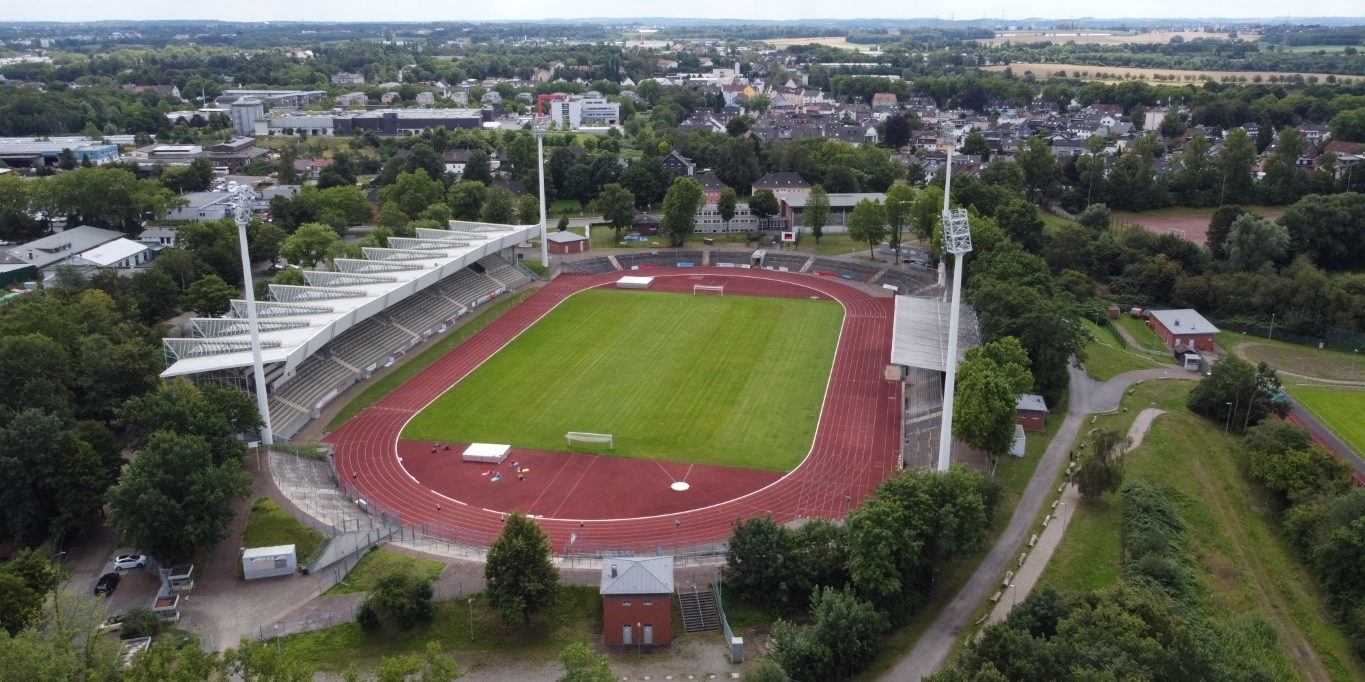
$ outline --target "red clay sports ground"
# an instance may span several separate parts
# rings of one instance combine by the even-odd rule
[[[657,547],[686,547],[725,541],[734,519],[770,512],[778,523],[806,517],[841,517],[895,469],[898,454],[900,382],[885,380],[883,371],[890,354],[893,299],[876,297],[836,281],[795,273],[706,267],[681,270],[651,269],[654,291],[690,292],[695,284],[725,284],[727,295],[820,298],[839,301],[846,309],[842,330],[812,450],[795,471],[785,473],[573,453],[514,450],[503,466],[458,462],[462,444],[431,454],[431,444],[401,441],[398,436],[409,419],[573,293],[589,288],[612,285],[623,273],[560,276],[327,437],[334,444],[337,472],[376,513],[399,514],[405,526],[424,526],[429,533],[439,532],[452,541],[486,544],[499,530],[503,513],[516,509],[539,517],[558,552],[576,535],[576,548],[652,551]],[[508,466],[513,459],[532,470],[521,483]],[[686,492],[673,492],[668,485],[683,479],[691,485]],[[490,468],[504,475],[494,484],[482,473]]]

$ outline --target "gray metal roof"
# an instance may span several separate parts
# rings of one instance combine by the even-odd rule
[[[631,558],[626,557],[603,559],[603,563],[600,595],[642,595],[671,594],[674,589],[673,559],[670,555],[657,557]],[[617,572],[616,577],[612,577],[613,566]]]
[[[77,226],[6,250],[16,261],[42,268],[65,260],[80,253],[123,237],[121,232],[89,226]]]
[[[573,243],[581,241],[586,241],[587,237],[565,230],[567,231],[555,231],[549,232],[546,238],[551,242],[558,243]]]
[[[1046,402],[1042,396],[1033,394],[1023,394],[1017,399],[1016,410],[1042,411],[1047,411]]]
[[[890,362],[894,364],[937,371],[946,371],[948,338],[951,304],[938,299],[897,296],[895,302],[895,311],[893,327],[893,342]],[[967,348],[981,345],[977,315],[970,305],[963,302],[959,316],[958,359],[961,360]]]
[[[1172,310],[1154,310],[1149,313],[1155,318],[1169,331],[1174,334],[1190,334],[1209,335],[1216,334],[1219,330],[1195,310],[1191,309],[1176,309]]]

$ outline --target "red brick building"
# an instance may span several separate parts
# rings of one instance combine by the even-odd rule
[[[1219,330],[1193,309],[1179,309],[1175,310],[1151,310],[1147,324],[1160,339],[1173,351],[1179,346],[1197,351],[1212,351],[1214,347],[1214,336]]]
[[[604,559],[600,590],[603,602],[604,643],[608,645],[651,645],[666,644],[672,641],[672,603],[674,587],[673,560],[670,556]]]
[[[1042,432],[1046,431],[1045,420],[1047,413],[1047,407],[1043,396],[1028,394],[1024,394],[1018,398],[1016,407],[1017,417],[1017,424],[1021,426],[1026,430]]]
[[[550,253],[560,254],[579,253],[589,251],[589,241],[586,236],[567,231],[551,231],[547,236],[547,246]]]

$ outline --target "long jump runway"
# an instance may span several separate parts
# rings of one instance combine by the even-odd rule
[[[838,300],[846,311],[813,447],[803,462],[790,474],[579,453],[514,450],[502,467],[458,461],[463,444],[431,453],[431,444],[399,440],[407,421],[565,299],[587,288],[610,286],[625,273],[560,276],[328,436],[335,446],[337,471],[373,508],[399,513],[405,526],[424,526],[454,540],[489,538],[500,530],[502,515],[515,509],[538,516],[558,552],[576,535],[576,546],[645,551],[662,547],[703,545],[727,539],[734,519],[769,513],[780,523],[811,517],[840,518],[894,471],[898,455],[900,383],[883,378],[890,353],[893,299],[873,297],[853,287],[819,277],[782,272],[705,267],[640,271],[655,278],[651,291],[690,293],[695,284],[724,284],[725,294]],[[509,465],[514,459],[530,471],[522,482]],[[677,493],[668,486],[685,480],[691,488]]]

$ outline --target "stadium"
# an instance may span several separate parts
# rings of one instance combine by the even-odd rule
[[[335,482],[356,505],[393,526],[467,546],[486,547],[514,509],[535,517],[550,535],[556,553],[595,556],[719,551],[735,519],[768,513],[780,524],[811,518],[841,518],[901,466],[928,466],[935,452],[948,311],[935,273],[798,254],[708,250],[618,254],[562,263],[547,284],[326,436]],[[392,239],[388,249],[366,249],[364,260],[336,260],[336,272],[307,272],[309,286],[271,286],[270,301],[259,305],[272,425],[279,437],[291,437],[341,392],[441,331],[468,311],[533,281],[513,252],[540,227],[451,222],[451,231],[422,229],[416,238]],[[250,390],[251,356],[240,301],[227,319],[195,320],[193,339],[166,339],[167,377],[181,375]],[[969,310],[963,321],[964,347],[974,343],[977,323]]]

